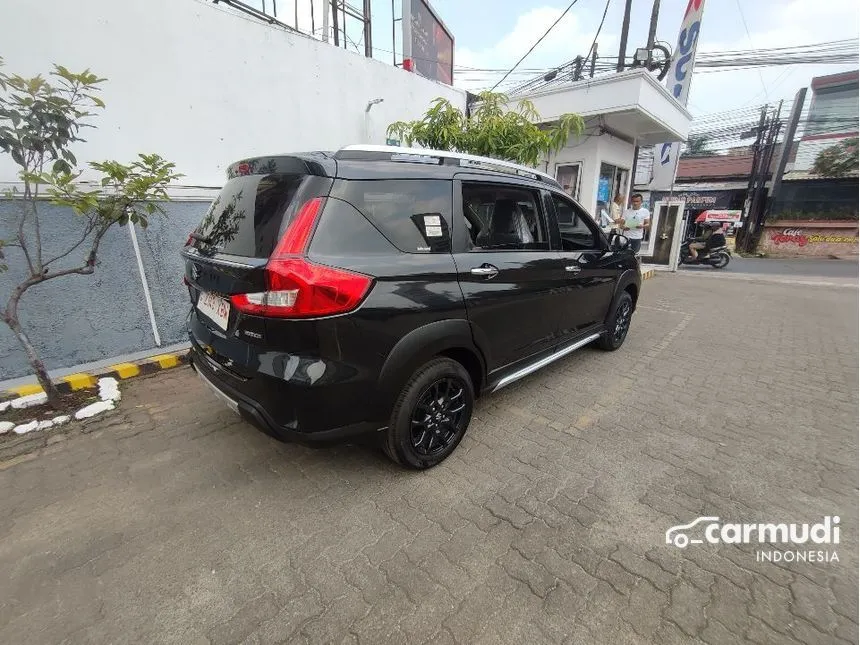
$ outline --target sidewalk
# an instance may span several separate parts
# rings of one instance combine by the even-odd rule
[[[106,371],[113,366],[120,364],[134,364],[156,356],[185,352],[189,346],[189,342],[185,342],[162,347],[150,349],[110,358],[66,368],[62,368],[49,371],[49,376],[55,381],[71,375],[78,374],[98,373]],[[0,381],[0,393],[30,386],[37,386],[37,379],[33,375]]]

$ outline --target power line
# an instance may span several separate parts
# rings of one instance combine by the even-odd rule
[[[519,60],[511,69],[511,70],[496,83],[490,91],[494,91],[508,76],[512,72],[517,68],[519,64],[523,61],[552,30],[578,1],[579,0],[573,0],[568,6],[550,27],[546,31]]]
[[[749,41],[752,46],[753,42],[745,18],[740,2],[740,0],[736,0],[736,4],[741,17],[742,22]],[[759,76],[765,95],[766,100],[768,96],[767,88],[764,82],[763,76],[759,69]]]
[[[607,0],[601,21],[600,22],[591,45],[588,52],[586,56],[586,60],[591,56],[597,42],[597,38],[598,38],[603,26],[608,10],[611,0]]]

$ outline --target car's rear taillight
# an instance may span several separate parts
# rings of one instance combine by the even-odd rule
[[[289,318],[303,318],[325,316],[345,313],[354,309],[360,304],[372,285],[371,277],[341,269],[316,264],[303,257],[319,215],[326,201],[322,198],[315,198],[304,204],[288,227],[265,268],[267,291],[232,295],[231,302],[236,309],[250,315]]]

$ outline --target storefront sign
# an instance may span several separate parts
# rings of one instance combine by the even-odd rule
[[[808,233],[803,229],[795,229],[787,228],[779,232],[774,232],[771,236],[771,240],[775,245],[786,244],[794,244],[800,247],[804,247],[808,244],[825,243],[848,244],[857,244],[860,239],[856,236],[836,235],[822,234],[818,233],[814,234]]]

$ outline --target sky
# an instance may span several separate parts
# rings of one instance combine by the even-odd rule
[[[848,0],[706,0],[698,50],[711,52],[795,46],[851,38],[860,36],[860,1]],[[569,0],[429,0],[455,38],[454,65],[476,68],[509,69],[568,6]],[[856,69],[858,65],[796,65],[745,70],[722,71],[699,70],[694,76],[687,106],[694,118],[790,98],[814,76]],[[579,0],[543,42],[521,63],[522,70],[552,68],[588,51],[606,5],[606,0]],[[372,0],[374,57],[390,63],[392,50],[401,51],[399,22],[393,48],[391,28],[392,0]],[[609,9],[598,41],[598,54],[617,57],[624,0],[609,0]],[[657,38],[675,47],[687,0],[661,0]],[[653,0],[633,0],[627,55],[646,43]],[[455,85],[474,91],[488,89],[501,77],[466,71],[455,74]],[[323,0],[298,0],[300,26],[309,31],[311,1],[315,6],[315,27],[320,31]],[[294,23],[294,0],[278,0],[279,18],[290,24]],[[347,33],[352,41],[360,42],[360,24],[352,20]],[[395,0],[395,12],[399,18],[401,0]],[[244,0],[259,7],[264,0]],[[521,81],[531,76],[518,74],[513,77]],[[351,6],[362,6],[360,0],[350,0]],[[270,14],[273,0],[265,0]]]

